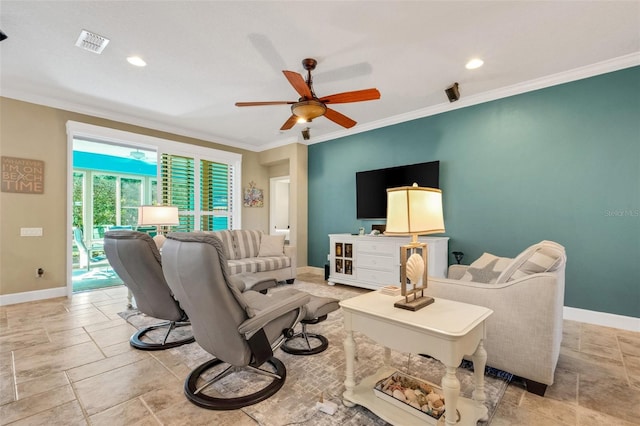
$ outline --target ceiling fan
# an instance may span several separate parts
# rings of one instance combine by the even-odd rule
[[[378,90],[374,88],[340,93],[318,98],[313,89],[311,71],[315,69],[317,62],[314,58],[307,58],[302,61],[303,68],[308,72],[306,82],[301,74],[291,71],[283,70],[285,77],[301,97],[296,101],[239,102],[234,105],[240,107],[290,104],[292,114],[283,125],[280,130],[290,130],[297,122],[309,122],[313,119],[322,116],[346,128],[350,128],[357,124],[354,120],[328,107],[329,104],[347,103],[374,100],[381,98]]]

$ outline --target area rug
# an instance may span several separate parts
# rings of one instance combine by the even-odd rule
[[[329,314],[328,320],[309,327],[309,331],[324,335],[329,341],[329,348],[324,352],[311,356],[295,356],[277,349],[275,356],[283,362],[287,369],[286,383],[280,391],[267,400],[241,409],[261,426],[280,426],[297,424],[314,425],[388,425],[365,408],[358,406],[350,408],[341,404],[346,370],[343,343],[345,336],[342,312],[339,310]],[[391,365],[399,371],[435,384],[439,386],[445,371],[444,365],[434,359],[418,355],[391,351]],[[383,363],[383,347],[360,333],[354,335],[357,345],[356,378],[362,378],[374,373]],[[335,297],[342,300],[361,294],[367,290],[338,285],[316,284],[297,280],[293,285],[279,285],[268,292],[281,291],[286,288],[294,288],[319,296]],[[485,375],[486,404],[490,419],[477,425],[488,425],[512,377],[507,373],[487,368]],[[212,357],[195,343],[168,350],[174,359],[192,369]],[[258,380],[255,375],[234,374],[213,385],[215,391],[224,393],[254,386]],[[457,373],[460,383],[462,396],[470,398],[473,390],[473,375],[471,362],[463,362]],[[143,315],[134,309],[119,314],[137,328],[159,321]],[[321,397],[338,405],[337,411],[332,416],[317,410],[314,405]],[[189,330],[180,330],[183,334]]]

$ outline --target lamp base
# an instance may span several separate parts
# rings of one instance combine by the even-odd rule
[[[424,297],[417,298],[408,302],[405,299],[397,301],[394,305],[394,307],[412,311],[416,311],[431,304],[435,301],[434,298],[427,296],[422,296]]]

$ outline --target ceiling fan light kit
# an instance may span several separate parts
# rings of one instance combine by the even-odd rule
[[[380,92],[374,88],[340,93],[318,98],[313,91],[311,71],[315,69],[317,62],[314,58],[307,58],[302,61],[303,68],[307,71],[307,80],[303,78],[301,74],[292,71],[282,70],[285,77],[301,97],[296,101],[240,102],[236,102],[236,106],[241,107],[252,106],[281,105],[285,104],[290,105],[292,114],[282,126],[280,130],[289,130],[298,122],[309,122],[315,118],[323,116],[341,126],[350,128],[357,124],[354,120],[326,106],[331,103],[347,103],[380,99]]]
[[[135,150],[130,152],[130,157],[131,157],[137,160],[140,160],[145,158],[145,154],[139,150]]]
[[[316,118],[325,114],[327,109],[323,103],[313,99],[310,100],[298,102],[292,105],[291,110],[293,114],[302,119],[308,122],[315,118]]]

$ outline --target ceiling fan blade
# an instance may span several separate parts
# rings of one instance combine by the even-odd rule
[[[294,115],[291,115],[291,116],[283,125],[280,129],[281,130],[288,130],[292,128],[297,122],[298,121],[298,117]]]
[[[302,76],[298,73],[290,71],[283,70],[284,75],[297,92],[301,96],[307,99],[311,99],[313,97],[311,91],[309,87]]]
[[[339,103],[345,103],[375,100],[380,98],[380,92],[374,88],[361,90],[346,92],[335,94],[323,97],[319,99],[321,102],[334,104]]]
[[[266,102],[237,102],[236,101],[235,106],[239,107],[254,106],[278,105],[287,104],[292,104],[296,102],[294,101],[268,101]]]
[[[327,108],[324,116],[330,120],[346,128],[350,128],[355,126],[356,122],[348,117],[332,109]]]

